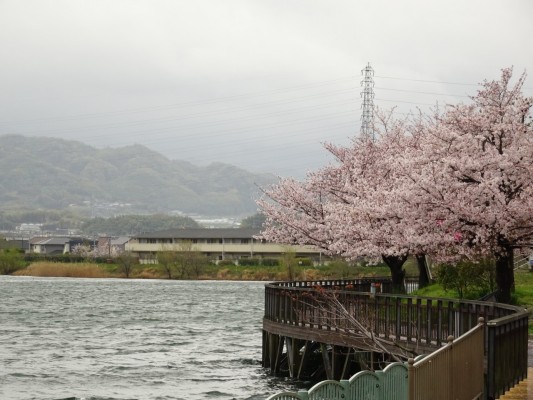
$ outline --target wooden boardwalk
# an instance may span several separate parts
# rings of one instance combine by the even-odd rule
[[[528,311],[520,307],[491,302],[438,298],[425,298],[406,295],[385,293],[387,281],[380,278],[366,278],[354,280],[297,281],[269,283],[265,285],[265,314],[263,320],[263,339],[262,366],[270,369],[272,374],[299,379],[319,381],[325,379],[340,380],[370,366],[379,368],[381,364],[390,362],[390,354],[399,351],[400,358],[417,354],[427,354],[441,348],[452,337],[459,339],[475,326],[481,317],[485,320],[486,352],[486,393],[489,398],[496,398],[509,386],[528,375],[533,379],[533,371],[527,371],[533,364],[528,364]],[[391,339],[394,350],[386,346],[385,352],[376,351],[374,342],[367,344],[365,329],[370,329],[375,337]],[[371,290],[376,284],[376,279],[384,292],[377,293]],[[529,398],[533,399],[533,385],[524,384],[529,391]],[[533,347],[530,343],[530,361],[533,354]],[[394,343],[401,343],[397,350]]]
[[[533,367],[528,367],[528,377],[503,395],[499,397],[499,400],[524,400],[533,399]]]

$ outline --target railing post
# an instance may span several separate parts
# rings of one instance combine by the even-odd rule
[[[412,330],[413,319],[413,315],[412,317],[413,311],[413,303],[412,298],[408,298],[407,301],[407,341],[411,341],[413,329]]]
[[[426,304],[426,336],[425,341],[426,339],[426,344],[430,344],[432,339],[432,319],[433,303],[432,299],[427,299]]]
[[[443,328],[443,320],[442,316],[443,312],[443,303],[441,299],[437,300],[437,325],[436,334],[435,336],[437,345],[441,346],[441,340]]]
[[[341,380],[338,382],[342,385],[344,393],[344,399],[342,400],[358,400],[356,399],[352,399],[351,394],[349,390],[349,380]]]
[[[408,400],[415,400],[416,398],[416,392],[415,388],[416,384],[416,372],[414,366],[415,361],[413,358],[409,358],[408,361]]]
[[[496,327],[491,326],[487,324],[487,338],[488,342],[487,347],[487,371],[486,394],[486,399],[494,399],[495,383],[495,333]]]
[[[419,297],[416,300],[416,319],[417,327],[416,325],[417,344],[421,344],[422,330],[422,301]]]
[[[449,354],[448,365],[448,381],[450,385],[448,389],[448,393],[451,394],[453,399],[457,399],[457,388],[454,381],[455,381],[454,376],[455,368],[454,351],[450,349],[453,347],[454,337],[451,335],[449,335],[446,340],[447,340],[446,347],[450,347],[448,354]]]
[[[309,400],[309,396],[307,391],[298,391],[298,396],[299,396],[301,400]]]
[[[402,321],[401,310],[401,302],[399,297],[396,297],[395,301],[396,315],[396,323],[395,330],[396,328],[395,337],[397,341],[399,341],[401,337],[401,333],[402,324],[401,326]]]

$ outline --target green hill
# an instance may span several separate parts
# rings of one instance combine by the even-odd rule
[[[203,168],[183,161],[171,160],[141,145],[135,145],[113,149],[97,149],[78,142],[59,139],[5,135],[0,137],[0,200],[0,211],[12,211],[30,209],[60,210],[69,207],[88,207],[98,215],[105,215],[104,210],[112,204],[127,204],[128,212],[145,213],[177,211],[189,214],[236,216],[254,213],[257,209],[254,200],[257,196],[258,186],[263,186],[276,181],[275,176],[268,174],[254,174],[231,165],[216,163]]]

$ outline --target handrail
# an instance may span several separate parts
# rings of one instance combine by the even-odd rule
[[[493,302],[412,296],[403,294],[369,293],[371,283],[386,283],[384,278],[362,278],[347,280],[324,280],[269,283],[265,285],[265,306],[264,327],[276,334],[278,327],[286,327],[279,331],[287,332],[288,326],[298,329],[300,336],[303,328],[309,338],[318,337],[324,330],[331,331],[339,336],[339,343],[348,343],[350,332],[337,321],[333,322],[320,312],[313,300],[314,287],[329,288],[334,289],[337,297],[352,314],[354,318],[372,316],[371,320],[372,328],[376,334],[396,341],[400,341],[414,349],[419,348],[429,352],[445,343],[448,336],[460,337],[474,327],[481,316],[486,321],[485,332],[487,343],[485,351],[487,363],[487,394],[496,397],[524,378],[527,373],[527,341],[528,311],[520,307]],[[381,286],[386,290],[387,284]]]
[[[380,284],[381,292],[390,292],[392,288],[392,283],[390,277],[382,276],[377,276],[375,277],[365,277],[349,279],[321,279],[297,281],[286,281],[274,282],[274,284],[285,287],[289,287],[312,288],[317,286],[326,287],[336,287],[343,288],[347,286],[357,287],[361,291],[370,291],[371,284]],[[404,284],[407,293],[410,293],[418,288],[418,278],[414,277],[405,277]]]
[[[484,393],[484,330],[483,321],[481,317],[479,324],[466,333],[455,340],[450,336],[448,344],[442,347],[418,361],[410,359],[408,363],[409,367],[408,375],[409,383],[409,400],[423,400],[431,398],[436,400],[459,399],[479,399]]]

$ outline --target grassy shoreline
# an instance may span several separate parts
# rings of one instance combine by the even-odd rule
[[[117,264],[75,263],[63,263],[41,261],[32,263],[26,267],[12,274],[18,276],[53,277],[92,278],[126,278]],[[172,279],[219,280],[238,280],[265,281],[288,280],[289,276],[285,268],[278,266],[246,266],[226,265],[222,266],[208,265],[196,274],[191,273],[181,274],[177,271],[173,272]],[[297,267],[293,272],[295,279],[302,280],[335,279],[350,278],[356,276],[388,276],[390,273],[387,267],[374,266],[341,268],[326,266],[318,267]],[[169,279],[168,274],[161,265],[155,264],[136,265],[130,274],[131,279]]]

